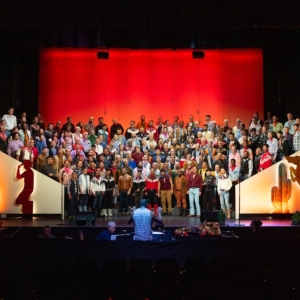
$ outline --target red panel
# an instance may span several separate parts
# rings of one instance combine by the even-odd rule
[[[148,121],[152,119],[156,120],[160,113],[164,119],[172,119],[177,114],[185,123],[191,113],[196,119],[204,121],[205,114],[212,114],[212,119],[220,123],[227,117],[233,127],[236,117],[241,118],[247,125],[254,112],[258,111],[263,117],[263,86],[262,53],[261,49],[233,50],[205,50],[205,59],[192,59],[192,50],[143,50],[109,49],[109,60],[100,60],[96,58],[97,49],[42,49],[40,59],[40,95],[39,108],[46,122],[55,122],[59,120],[63,123],[70,114],[75,124],[79,121],[87,122],[90,116],[96,117],[103,116],[106,123],[110,126],[113,118],[117,118],[125,127],[129,126],[130,119],[139,120],[140,114],[145,114]]]

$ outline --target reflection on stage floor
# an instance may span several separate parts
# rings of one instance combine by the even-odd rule
[[[64,225],[65,226],[69,226],[69,219],[62,220],[58,218],[48,217],[35,217],[31,220],[24,219],[15,217],[10,217],[2,219],[2,227],[42,227],[47,224],[53,227]],[[184,227],[186,226],[191,227],[195,226],[196,227],[200,225],[200,219],[195,217],[185,217],[171,216],[163,217],[163,222],[166,227]],[[96,219],[95,226],[98,227],[105,227],[109,221],[114,221],[118,227],[133,227],[133,225],[127,223],[131,216],[124,216],[122,217],[114,216],[112,217],[101,217]],[[267,218],[259,218],[263,223],[262,227],[278,227],[282,227],[291,226],[291,219],[276,219],[269,217]],[[239,220],[233,219],[225,219],[225,226],[235,226],[239,224]],[[241,219],[240,223],[248,228],[253,218],[249,218],[245,219]]]

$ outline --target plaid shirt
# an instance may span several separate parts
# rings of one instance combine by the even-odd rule
[[[293,147],[295,152],[299,151],[300,149],[300,131],[298,131],[294,134],[293,143]]]

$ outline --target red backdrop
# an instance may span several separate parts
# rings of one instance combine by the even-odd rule
[[[72,116],[74,124],[82,120],[85,124],[90,116],[96,117],[104,116],[104,122],[110,126],[114,117],[127,128],[131,119],[138,120],[141,114],[145,114],[147,120],[153,119],[157,120],[158,114],[162,115],[164,120],[172,120],[176,114],[186,123],[189,115],[193,114],[195,118],[203,122],[205,114],[212,114],[212,119],[220,123],[227,117],[233,127],[236,117],[241,118],[247,125],[254,112],[258,111],[263,116],[263,86],[262,53],[261,49],[233,50],[205,50],[205,59],[192,59],[192,50],[145,50],[109,49],[109,60],[100,60],[96,58],[97,49],[42,49],[40,57],[40,79],[39,108],[46,122],[55,122],[60,120],[63,124],[68,116]]]

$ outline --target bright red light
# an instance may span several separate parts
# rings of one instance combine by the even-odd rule
[[[258,111],[263,117],[263,86],[262,53],[261,49],[233,50],[205,50],[205,59],[192,59],[192,50],[143,50],[109,49],[109,60],[100,60],[96,58],[97,49],[42,49],[40,59],[40,95],[39,108],[46,122],[55,122],[59,120],[63,123],[69,115],[73,117],[73,122],[83,121],[85,124],[90,116],[98,117],[103,116],[106,123],[110,126],[112,118],[116,118],[127,128],[131,119],[138,120],[141,114],[145,114],[147,120],[154,119],[160,114],[166,119],[172,120],[176,114],[186,123],[190,114],[203,122],[205,114],[211,114],[213,120],[222,123],[225,118],[229,119],[229,124],[234,126],[237,116],[247,125],[254,112]]]

